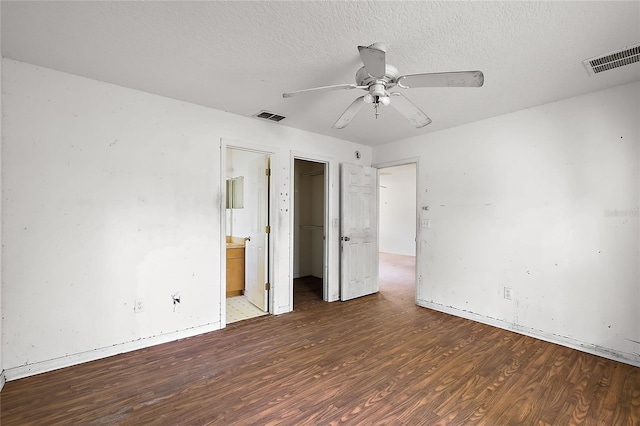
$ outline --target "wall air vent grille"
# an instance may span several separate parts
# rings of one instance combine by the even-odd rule
[[[279,115],[266,111],[261,111],[261,112],[254,115],[254,117],[255,117],[271,121],[278,122],[284,119],[286,117]]]
[[[594,75],[608,70],[632,64],[640,61],[640,44],[636,45],[604,55],[585,60],[583,62],[590,75]]]

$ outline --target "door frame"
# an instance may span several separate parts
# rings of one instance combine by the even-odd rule
[[[290,223],[289,242],[291,249],[289,253],[289,272],[290,280],[289,287],[291,306],[291,312],[294,308],[293,289],[293,278],[295,238],[294,220],[295,210],[295,160],[302,160],[311,162],[324,164],[324,221],[325,237],[323,251],[323,299],[325,302],[330,301],[329,288],[330,262],[329,258],[330,248],[330,243],[336,235],[333,227],[331,227],[330,219],[331,203],[329,193],[331,162],[331,158],[295,151],[291,151],[290,156],[290,173],[291,191],[293,195],[290,199]]]
[[[274,220],[274,189],[276,178],[276,171],[274,165],[276,162],[277,152],[270,147],[233,140],[226,138],[220,138],[220,162],[219,166],[220,172],[220,193],[218,202],[220,218],[220,296],[220,328],[226,328],[226,223],[226,198],[225,200],[226,186],[224,183],[226,178],[226,173],[227,149],[232,149],[257,153],[270,156],[270,162],[271,174],[269,183],[268,208],[267,214],[270,219],[270,235],[268,239],[269,260],[267,266],[268,273],[267,278],[268,282],[272,283],[269,293],[267,310],[268,314],[273,314],[274,310],[274,295],[276,291],[273,284],[274,270],[274,256],[275,246],[276,224]]]
[[[419,189],[420,173],[420,157],[412,157],[410,158],[387,162],[377,163],[371,166],[380,170],[387,168],[411,164],[415,164],[416,171],[415,176],[416,181],[415,184],[416,208],[416,223],[414,249],[414,254],[416,261],[415,268],[414,287],[414,301],[416,305],[418,302],[420,293],[421,275],[421,269],[422,269],[418,260],[421,256],[422,239],[420,223],[420,218],[422,209]],[[380,201],[378,199],[378,211]],[[380,221],[377,225],[380,226]]]

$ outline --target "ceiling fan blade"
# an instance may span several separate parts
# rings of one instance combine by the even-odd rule
[[[400,76],[397,80],[397,85],[402,88],[427,87],[479,87],[483,85],[484,81],[484,77],[482,71],[462,71],[458,72],[428,73],[419,74],[415,74]]]
[[[366,89],[368,86],[359,86],[355,84],[341,84],[339,85],[325,86],[295,91],[283,93],[283,98],[287,98],[295,96],[312,92],[318,92],[338,90],[345,89]]]
[[[341,116],[336,122],[333,126],[333,128],[340,129],[346,127],[349,123],[356,115],[364,104],[364,96],[361,96],[353,101],[351,104],[344,112]]]
[[[358,46],[361,59],[368,74],[375,78],[381,78],[385,76],[386,72],[386,55],[385,51],[371,46]]]
[[[391,101],[391,105],[397,110],[417,128],[421,128],[431,123],[433,121],[414,104],[402,94],[398,92],[389,93],[395,98]]]

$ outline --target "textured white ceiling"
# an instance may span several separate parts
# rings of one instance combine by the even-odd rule
[[[247,116],[266,110],[288,117],[277,125],[295,127],[373,146],[470,122],[640,79],[640,63],[590,77],[580,61],[640,42],[640,2],[323,2],[184,2],[16,2],[2,1],[2,53],[5,57]],[[353,99],[363,94],[358,90],[323,93],[282,99],[282,92],[320,86],[354,82],[354,76],[361,63],[356,46],[380,42],[388,44],[387,61],[397,67],[401,74],[480,69],[486,74],[483,88],[458,88],[410,89],[402,92],[430,116],[434,122],[423,129],[415,129],[391,107],[384,108],[378,119],[365,107],[346,129],[336,130],[331,126]]]

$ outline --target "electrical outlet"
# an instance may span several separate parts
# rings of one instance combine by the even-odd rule
[[[134,312],[137,313],[143,312],[145,307],[143,299],[135,299],[134,302]]]
[[[504,287],[504,298],[508,300],[512,300],[512,288],[508,287]]]

